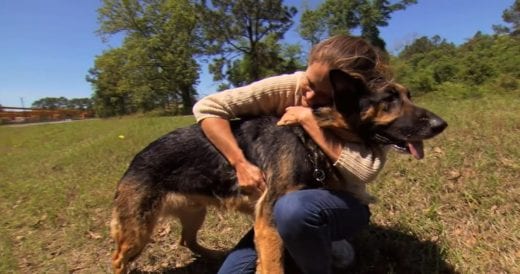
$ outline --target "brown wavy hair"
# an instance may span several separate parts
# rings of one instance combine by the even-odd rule
[[[372,45],[367,41],[360,37],[345,35],[336,35],[322,41],[314,46],[309,54],[308,65],[318,62],[329,65],[330,69],[340,69],[357,77],[361,77],[367,82],[376,82],[385,81],[391,78],[391,73],[383,53],[377,48]]]

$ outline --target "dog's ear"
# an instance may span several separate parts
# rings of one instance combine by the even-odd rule
[[[360,77],[353,76],[341,70],[335,69],[329,72],[329,76],[333,87],[333,92],[334,108],[341,113],[346,116],[350,116],[352,114],[359,114],[360,110],[359,104],[360,100],[363,95],[368,94],[368,88],[364,80]]]

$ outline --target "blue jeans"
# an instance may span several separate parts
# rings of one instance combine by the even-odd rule
[[[306,189],[289,193],[283,196],[275,203],[274,212],[274,221],[280,235],[283,240],[287,255],[291,257],[297,267],[304,273],[331,273],[331,242],[352,237],[356,233],[368,225],[370,214],[368,206],[362,204],[347,193],[322,189]],[[254,233],[251,229],[241,240],[228,256],[219,270],[218,274],[255,273],[257,255],[254,246]]]

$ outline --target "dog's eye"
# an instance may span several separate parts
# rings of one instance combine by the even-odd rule
[[[400,97],[396,94],[388,94],[388,96],[384,96],[386,97],[382,98],[383,108],[384,111],[389,111],[394,107],[398,105],[400,101]]]
[[[394,93],[390,94],[387,95],[389,96],[384,97],[382,101],[384,101],[386,103],[394,103],[399,101],[400,99],[399,95]]]
[[[391,94],[383,98],[383,101],[386,102],[391,102],[395,100],[396,98],[397,97]]]

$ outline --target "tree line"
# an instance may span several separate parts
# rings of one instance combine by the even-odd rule
[[[62,109],[67,109],[84,110],[88,111],[93,110],[93,102],[91,98],[74,98],[70,99],[63,97],[46,97],[37,100],[32,103],[32,108],[47,109],[51,110]]]
[[[452,98],[464,98],[478,96],[490,91],[519,91],[520,87],[520,41],[520,0],[516,0],[510,7],[503,11],[502,17],[506,25],[493,25],[494,34],[484,34],[479,31],[474,36],[464,43],[458,46],[438,36],[417,38],[414,42],[404,47],[397,56],[392,57],[392,64],[396,72],[396,79],[409,87],[417,94],[433,92]]]
[[[392,58],[392,63],[396,72],[395,76],[398,81],[406,85],[416,94],[421,94],[431,92],[437,92],[452,98],[463,98],[481,95],[489,90],[500,91],[518,91],[520,87],[520,53],[520,37],[516,35],[486,35],[478,32],[470,39],[461,45],[457,46],[438,36],[428,37],[420,37],[402,50],[398,56]]]
[[[304,46],[308,47],[329,36],[342,33],[347,34],[359,29],[360,35],[386,53],[386,44],[380,36],[379,27],[387,26],[393,12],[404,10],[418,1],[412,0],[389,1],[385,0],[325,0],[315,9],[305,9],[302,13],[297,28],[301,39],[306,45],[286,43],[284,37],[294,23],[297,8],[286,5],[280,0],[104,0],[98,11],[99,37],[106,39],[121,33],[124,37],[122,46],[104,51],[96,59],[86,78],[92,85],[94,93],[92,98],[97,115],[103,117],[149,111],[158,109],[173,114],[189,114],[197,96],[195,87],[198,83],[202,64],[207,64],[214,80],[220,83],[219,90],[242,85],[272,75],[304,69],[306,64]],[[515,0],[514,4],[504,12],[503,18],[506,25],[494,26],[495,34],[485,35],[478,33],[465,44],[457,46],[437,36],[418,38],[395,56],[388,55],[395,69],[396,79],[420,93],[453,87],[463,89],[467,86],[488,83],[515,90],[519,76],[515,69],[519,64],[518,55],[520,0]]]

